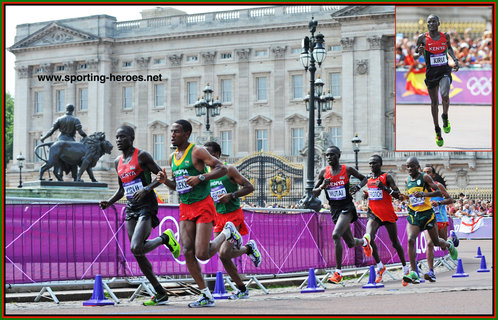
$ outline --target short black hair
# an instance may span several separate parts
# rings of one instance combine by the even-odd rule
[[[204,147],[210,147],[214,152],[215,153],[219,153],[221,156],[222,150],[221,152],[221,147],[217,142],[213,141],[210,141],[206,143],[205,142]]]
[[[124,125],[120,127],[115,131],[121,130],[125,131],[127,135],[129,135],[132,139],[133,141],[135,138],[135,133],[134,129],[130,126],[126,125]]]
[[[381,156],[377,154],[375,154],[370,157],[372,158],[377,158],[379,161],[381,166],[383,163],[383,161]]]
[[[437,21],[439,25],[440,21],[440,20],[438,16],[433,14],[431,14],[427,17],[427,21],[430,17],[434,17]]]
[[[332,149],[338,152],[339,153],[341,153],[341,150],[336,146],[330,146],[326,149]]]
[[[176,122],[174,123],[181,125],[183,129],[184,132],[192,132],[192,125],[186,120],[181,119],[181,120],[174,121]]]

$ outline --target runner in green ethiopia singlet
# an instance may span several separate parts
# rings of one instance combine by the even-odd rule
[[[239,198],[232,199],[227,203],[222,203],[218,202],[219,197],[220,197],[224,194],[236,192],[239,188],[239,184],[233,182],[228,178],[228,174],[222,177],[222,178],[210,180],[211,196],[215,202],[216,210],[219,214],[223,214],[227,213],[232,212],[240,208],[240,202]],[[226,163],[223,164],[226,165]]]
[[[210,187],[209,182],[203,181],[194,187],[190,186],[186,183],[186,177],[191,176],[197,176],[206,172],[202,172],[196,169],[192,160],[192,151],[195,144],[190,143],[181,158],[177,160],[176,155],[177,151],[174,152],[172,156],[172,169],[175,181],[176,181],[176,189],[179,195],[181,202],[185,204],[191,204],[205,199],[210,193]]]
[[[409,176],[406,183],[407,191],[409,197],[408,216],[407,220],[411,224],[419,226],[421,230],[431,229],[434,226],[435,220],[434,212],[431,205],[430,201],[430,197],[422,197],[424,198],[415,197],[413,194],[417,192],[421,192],[430,191],[425,184],[423,177],[424,177],[424,173],[419,173],[419,176],[414,180]]]

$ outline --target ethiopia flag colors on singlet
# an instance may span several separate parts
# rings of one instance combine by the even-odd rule
[[[379,180],[384,184],[382,185],[387,185],[386,180],[387,173],[382,173],[379,177],[375,178],[369,178],[367,182],[368,193],[369,197],[369,207],[372,212],[382,221],[387,222],[396,222],[398,218],[396,214],[392,205],[392,198],[390,194],[384,190],[378,188],[375,182]]]
[[[123,155],[120,156],[118,164],[117,171],[119,177],[122,182],[125,193],[128,200],[132,199],[135,192],[142,189],[151,182],[151,175],[150,171],[144,171],[140,166],[138,160],[139,149],[135,148],[134,152],[131,159],[128,163],[124,164],[123,161]]]
[[[219,197],[223,195],[228,193],[232,193],[237,191],[239,187],[237,183],[233,183],[229,178],[228,175],[226,175],[218,179],[210,180],[211,196],[215,203],[216,210],[219,214],[223,214],[227,213],[232,212],[240,208],[240,199],[232,199],[227,203],[222,203],[218,202]],[[210,168],[207,169],[210,171]],[[226,163],[223,164],[226,165]]]
[[[409,199],[409,208],[414,211],[419,212],[430,210],[432,209],[429,197],[424,197],[420,198],[413,195],[416,192],[422,192],[429,191],[429,188],[427,187],[423,178],[425,173],[419,173],[418,177],[414,181],[411,176],[408,177],[406,186]]]
[[[190,186],[186,183],[186,178],[190,176],[197,176],[207,172],[202,172],[196,169],[193,163],[192,156],[192,151],[195,145],[191,142],[184,152],[183,156],[179,159],[176,159],[176,157],[178,150],[173,153],[172,158],[172,169],[175,181],[176,181],[176,189],[179,195],[181,202],[185,204],[191,204],[202,200],[209,196],[210,190],[209,182],[202,181],[194,187]]]

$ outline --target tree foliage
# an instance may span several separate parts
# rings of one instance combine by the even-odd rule
[[[4,134],[5,144],[5,151],[4,155],[5,163],[5,168],[8,163],[13,157],[13,139],[14,105],[14,98],[7,92],[5,95],[5,108],[4,112],[5,118],[5,130]]]

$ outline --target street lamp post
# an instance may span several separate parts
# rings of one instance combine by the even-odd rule
[[[19,183],[18,188],[22,188],[22,170],[24,163],[25,158],[22,154],[22,152],[20,152],[16,159],[18,162],[18,166],[20,171],[19,172]]]
[[[321,112],[324,112],[332,110],[333,106],[334,97],[332,95],[329,90],[326,95],[323,91],[324,84],[323,80],[319,78],[314,81],[315,95],[314,100],[315,104],[315,108],[318,112],[317,123],[318,127],[321,127]],[[306,111],[310,112],[310,95],[308,91],[308,95],[304,97],[304,101],[306,106]]]
[[[300,58],[305,70],[310,70],[310,85],[309,108],[308,154],[307,155],[307,181],[305,189],[305,194],[301,202],[301,207],[313,209],[318,212],[321,207],[321,201],[315,197],[312,192],[314,185],[314,158],[315,154],[314,145],[315,132],[314,121],[315,99],[315,82],[316,62],[320,66],[326,56],[326,51],[323,45],[324,41],[324,34],[318,33],[315,37],[315,33],[318,22],[313,19],[309,23],[309,30],[311,34],[311,38],[306,36],[303,40],[303,51],[300,56]]]
[[[210,129],[209,118],[218,116],[220,114],[220,110],[219,110],[222,105],[218,98],[214,100],[212,95],[213,91],[208,82],[203,91],[204,95],[194,104],[196,111],[196,116],[200,117],[206,114],[206,129],[209,133]]]
[[[355,153],[355,167],[357,171],[359,168],[358,160],[359,146],[361,143],[362,142],[360,138],[359,138],[357,133],[356,133],[354,138],[352,139],[353,149]]]

